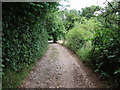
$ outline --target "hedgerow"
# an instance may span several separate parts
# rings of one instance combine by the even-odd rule
[[[35,15],[38,11],[34,14],[33,12],[35,12],[36,8],[34,8],[34,3],[32,6],[32,3],[3,3],[3,38],[2,42],[3,50],[3,54],[2,58],[4,67],[3,71],[4,70],[8,68],[12,68],[11,69],[17,70],[22,68],[24,64],[27,65],[28,65],[34,61],[36,57],[40,56],[45,48],[47,47],[47,34],[44,25],[44,21],[41,22],[39,21],[43,19],[39,16]],[[33,11],[30,10],[32,9]]]
[[[108,29],[102,28],[102,30],[98,30],[96,33],[95,38],[93,40],[93,47],[90,53],[90,57],[89,58],[91,59],[92,65],[95,70],[95,71],[100,73],[100,78],[104,79],[108,79],[111,78],[110,81],[110,82],[114,82],[114,85],[112,86],[118,87],[120,84],[120,78],[119,80],[120,74],[120,59],[119,55],[120,51],[120,44],[119,39],[120,41],[119,37],[116,37],[118,33],[112,30]]]
[[[2,35],[2,53],[3,79],[3,86],[9,83],[5,83],[9,77],[6,78],[3,76],[10,73],[6,73],[10,71],[16,72],[20,71],[22,71],[22,69],[29,67],[29,66],[41,57],[47,48],[48,46],[48,36],[46,28],[46,14],[50,12],[56,8],[57,4],[57,3],[52,2],[54,3],[36,2],[25,2],[23,3],[15,2],[8,3],[6,2],[2,4],[2,24],[3,28]],[[9,76],[8,74],[7,76]],[[9,82],[11,82],[10,80]]]
[[[119,11],[119,7],[120,3],[116,1],[117,2],[113,1],[115,2],[111,2],[107,4],[109,5],[104,8],[105,12],[99,15],[99,20],[102,20],[103,27],[100,29],[96,30],[93,41],[92,42],[93,47],[91,51],[90,58],[93,64],[94,65],[92,65],[95,70],[95,71],[100,73],[100,78],[107,80],[110,82],[111,82],[111,86],[114,87],[120,87],[120,57],[119,53],[120,55],[120,34],[119,17],[120,19],[119,15],[120,13],[117,11]]]
[[[81,60],[89,64],[94,70],[100,74],[100,78],[103,80],[106,80],[108,84],[107,87],[120,87],[120,54],[120,27],[119,23],[120,15],[119,11],[120,9],[118,6],[120,5],[120,2],[114,1],[113,2],[109,2],[107,6],[101,9],[102,10],[104,10],[104,12],[102,12],[93,18],[94,17],[92,17],[88,19],[84,19],[80,21],[81,23],[77,26],[75,25],[67,34],[67,43],[66,45],[72,50],[79,56],[80,56]],[[85,12],[88,16],[89,14],[89,9],[85,8],[87,9],[81,12]],[[89,8],[93,9],[90,7],[89,7]],[[88,42],[89,40],[89,44]]]

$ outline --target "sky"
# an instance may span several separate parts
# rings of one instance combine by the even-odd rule
[[[81,10],[81,8],[84,8],[88,6],[94,5],[98,5],[102,7],[104,7],[106,5],[102,3],[106,2],[106,0],[71,0],[67,0],[70,2],[65,2],[62,0],[60,2],[60,4],[64,5],[68,5],[69,3],[70,7],[66,9],[74,9]],[[107,0],[108,1],[113,1],[111,0]]]

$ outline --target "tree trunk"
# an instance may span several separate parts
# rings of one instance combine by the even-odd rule
[[[53,33],[52,37],[53,35],[53,43],[56,43],[57,41],[57,37],[55,33]]]

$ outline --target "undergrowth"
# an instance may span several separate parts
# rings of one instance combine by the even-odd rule
[[[18,88],[28,76],[28,75],[33,68],[34,70],[34,67],[36,63],[36,61],[40,59],[44,54],[48,48],[47,48],[43,51],[42,55],[40,55],[39,59],[37,58],[33,63],[28,66],[24,65],[22,69],[17,71],[11,70],[9,69],[4,72],[2,79],[3,83],[2,81],[2,87],[3,89],[14,88]]]

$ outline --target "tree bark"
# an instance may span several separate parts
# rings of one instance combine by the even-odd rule
[[[52,37],[53,35],[53,43],[56,43],[57,41],[57,37],[55,33],[53,33]]]

